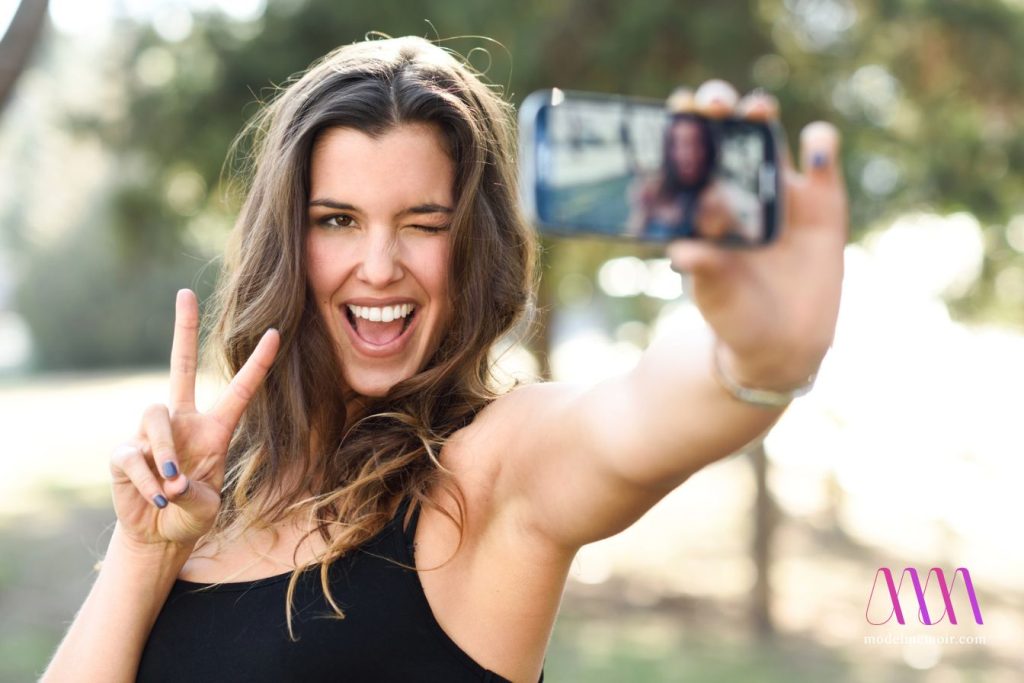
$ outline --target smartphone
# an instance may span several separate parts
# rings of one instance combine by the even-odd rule
[[[778,163],[781,132],[776,125],[733,118],[713,119],[689,113],[671,113],[660,100],[552,89],[534,92],[525,99],[519,112],[521,194],[527,214],[541,232],[564,236],[589,235],[661,243],[676,239],[705,239],[729,247],[757,247],[772,242],[781,228],[782,180]]]

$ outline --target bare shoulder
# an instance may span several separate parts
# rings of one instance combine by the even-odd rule
[[[490,468],[489,474],[497,479],[509,472],[508,465],[513,464],[517,449],[540,436],[539,430],[551,430],[560,410],[566,406],[572,398],[585,389],[582,385],[550,381],[539,381],[519,385],[490,403],[479,413],[470,425],[453,435],[456,448],[461,454],[471,443],[476,466]]]
[[[484,431],[503,429],[511,432],[522,431],[526,425],[521,421],[535,419],[557,409],[570,399],[586,389],[588,385],[558,381],[538,381],[520,385],[495,400],[482,411],[473,424],[479,423]]]
[[[559,426],[559,417],[574,396],[582,390],[581,386],[560,382],[536,382],[518,386],[487,405],[469,425],[452,436],[444,448],[441,459],[443,465],[452,470],[465,496],[470,515],[483,522],[484,527],[476,530],[517,542],[543,543],[545,539],[534,537],[535,525],[526,522],[524,506],[529,505],[521,496],[524,485],[523,470],[529,466],[528,458],[535,457],[537,448],[560,439],[566,425]]]
[[[516,433],[523,428],[530,415],[530,405],[546,400],[541,397],[548,393],[545,382],[519,385],[491,402],[478,413],[470,424],[454,433],[445,444],[440,458],[443,465],[455,472],[460,481],[465,477],[471,478],[472,490],[487,489],[491,493],[507,469],[510,443],[515,441]]]

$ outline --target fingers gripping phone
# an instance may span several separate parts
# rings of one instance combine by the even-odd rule
[[[528,215],[542,232],[564,236],[591,235],[652,242],[684,238],[709,240],[724,246],[751,247],[767,244],[775,238],[781,225],[781,174],[778,167],[780,131],[773,125],[734,118],[712,119],[690,113],[669,113],[663,101],[551,89],[531,93],[521,106],[519,115],[521,194]]]

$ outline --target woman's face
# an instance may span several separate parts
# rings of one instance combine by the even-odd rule
[[[321,315],[337,348],[346,386],[362,396],[382,396],[395,384],[417,373],[438,345],[449,318],[447,283],[455,169],[438,128],[424,124],[403,124],[376,138],[350,128],[332,128],[319,135],[311,160],[309,227],[306,243],[308,277]]]
[[[684,119],[675,122],[671,129],[669,154],[677,175],[682,182],[689,185],[697,183],[703,175],[705,166],[707,162],[707,151],[705,147],[701,129],[698,123]]]

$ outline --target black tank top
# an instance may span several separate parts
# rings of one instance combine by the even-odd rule
[[[410,501],[404,498],[395,515],[377,535],[333,563],[328,571],[332,595],[346,616],[340,621],[322,593],[319,565],[303,570],[294,595],[292,624],[298,641],[289,641],[284,609],[289,573],[251,581],[211,585],[177,579],[155,623],[142,654],[137,680],[145,683],[268,682],[350,682],[435,681],[449,683],[489,682],[509,683],[507,679],[480,666],[445,633],[434,617],[417,574],[388,560],[414,566],[412,542],[420,512],[417,506],[407,530],[400,528]]]

